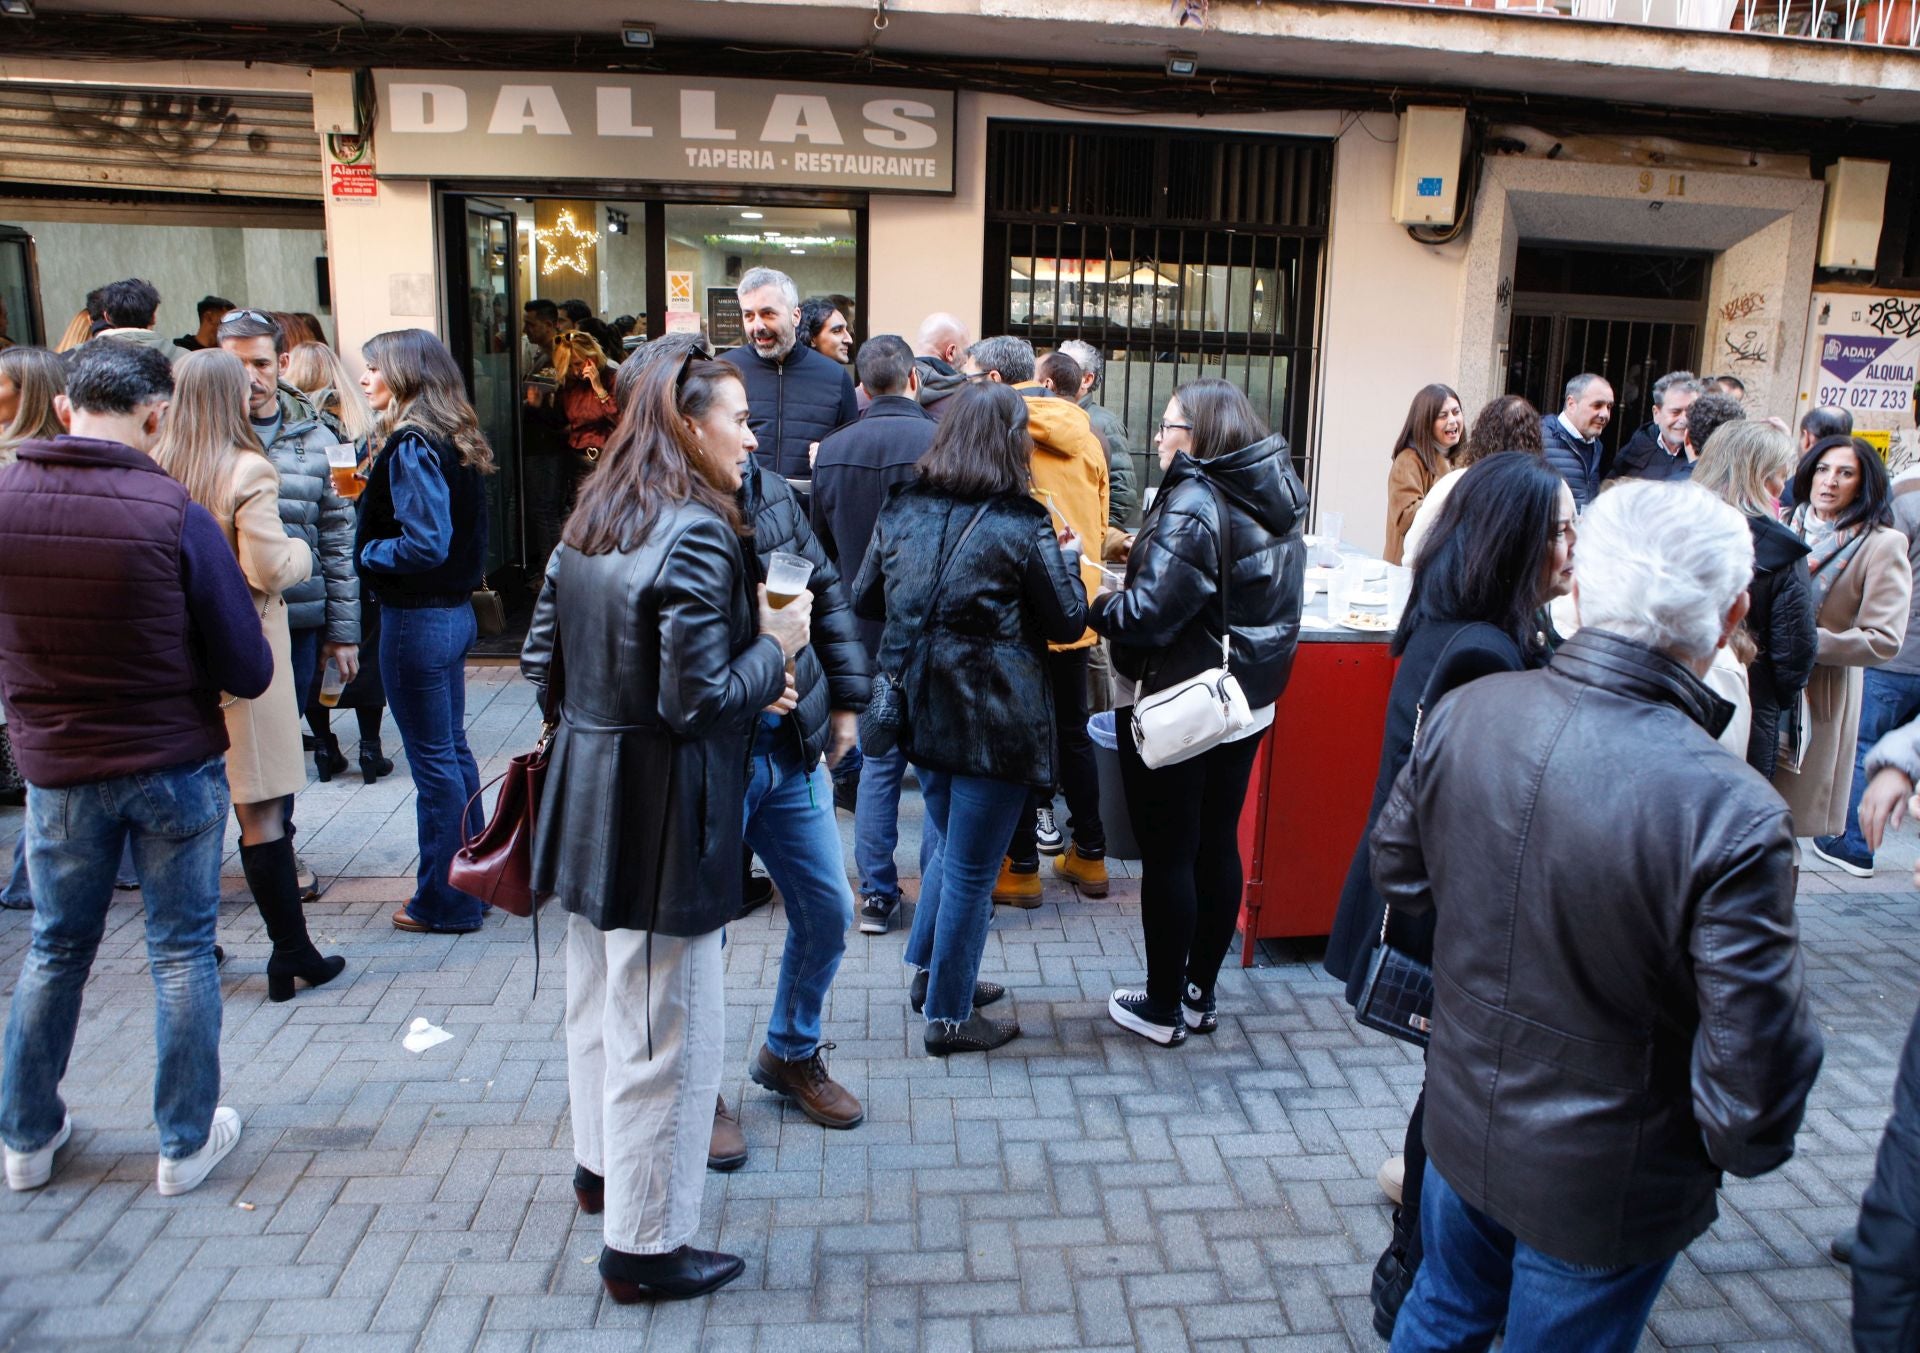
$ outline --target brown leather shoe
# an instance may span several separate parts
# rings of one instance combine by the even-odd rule
[[[810,1119],[828,1128],[849,1129],[864,1121],[864,1107],[852,1093],[831,1078],[826,1069],[823,1053],[835,1045],[825,1042],[804,1060],[788,1061],[777,1056],[763,1043],[749,1071],[751,1078],[765,1089],[792,1099]]]
[[[745,1164],[749,1154],[747,1143],[737,1117],[729,1111],[722,1097],[717,1098],[707,1163],[708,1169],[720,1172],[730,1172]]]

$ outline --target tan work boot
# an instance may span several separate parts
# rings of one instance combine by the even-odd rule
[[[835,1045],[825,1042],[806,1058],[791,1061],[778,1057],[763,1043],[749,1071],[750,1077],[763,1088],[793,1100],[809,1118],[823,1126],[836,1129],[852,1129],[864,1120],[864,1109],[858,1098],[828,1075],[823,1053]]]
[[[1053,861],[1054,873],[1071,883],[1081,892],[1091,898],[1099,899],[1107,897],[1109,892],[1109,875],[1103,858],[1089,858],[1079,852],[1077,845],[1070,845],[1067,850]]]
[[[722,1095],[717,1100],[707,1163],[708,1169],[719,1172],[729,1172],[738,1168],[747,1161],[749,1153],[744,1134],[736,1116],[728,1110]]]
[[[992,893],[992,903],[999,905],[1008,905],[1025,909],[1033,909],[1041,905],[1042,885],[1037,864],[1030,870],[1016,869],[1010,858],[1003,857],[1003,865]]]

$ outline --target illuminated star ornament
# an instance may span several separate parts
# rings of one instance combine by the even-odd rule
[[[577,226],[572,209],[561,210],[553,226],[534,230],[535,235],[545,255],[541,271],[543,276],[550,276],[562,268],[567,268],[585,277],[589,271],[589,250],[600,241],[601,235],[595,231],[581,229]]]

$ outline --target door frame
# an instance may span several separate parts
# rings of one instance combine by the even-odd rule
[[[470,214],[506,222],[510,255],[516,239],[515,214],[482,194],[456,194],[447,199],[448,208],[441,213],[443,252],[447,267],[446,283],[439,302],[449,350],[462,376],[470,403],[476,396],[471,328],[464,313],[456,313],[452,298],[467,296],[472,280],[467,257],[467,227]],[[501,562],[490,577],[524,572],[527,532],[524,457],[516,418],[513,433],[513,453],[516,539],[511,549],[503,549]],[[526,373],[521,372],[518,329],[520,310],[517,271],[511,264],[507,269],[508,321],[512,327],[507,349],[511,382],[516,392]]]

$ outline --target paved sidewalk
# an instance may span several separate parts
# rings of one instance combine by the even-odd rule
[[[1356,1029],[1312,948],[1262,948],[1257,966],[1225,975],[1218,1035],[1165,1051],[1117,1030],[1103,1014],[1108,989],[1141,976],[1135,881],[1121,878],[1108,902],[1086,902],[1052,882],[1040,910],[997,913],[982,970],[1009,985],[1024,1036],[991,1056],[926,1059],[905,1000],[901,936],[853,937],[827,1013],[833,1070],[869,1107],[861,1129],[829,1134],[745,1080],[765,1020],[786,926],[775,906],[730,928],[726,1097],[738,1105],[754,1156],[738,1174],[708,1177],[701,1241],[746,1255],[746,1275],[713,1298],[623,1309],[603,1298],[592,1264],[600,1235],[571,1201],[558,918],[543,927],[538,987],[528,923],[501,916],[465,938],[402,936],[387,924],[414,868],[412,801],[403,766],[392,781],[308,786],[299,803],[300,849],[324,876],[343,875],[307,913],[317,942],[350,960],[342,979],[280,1006],[265,1002],[266,937],[237,877],[228,879],[222,913],[225,1094],[247,1122],[238,1149],[195,1194],[164,1200],[153,1191],[152,1000],[136,897],[122,894],[109,920],[66,1086],[77,1130],[48,1189],[0,1196],[0,1348],[658,1350],[1376,1349],[1365,1290],[1389,1221],[1372,1174],[1397,1147],[1421,1071],[1412,1049]],[[1851,1221],[1886,1115],[1897,1056],[1920,991],[1920,933],[1909,837],[1870,882],[1810,869],[1800,887],[1808,971],[1828,1055],[1794,1162],[1764,1180],[1729,1183],[1719,1224],[1679,1261],[1643,1347],[1846,1348],[1847,1273],[1824,1258],[1825,1238]],[[472,669],[470,735],[482,761],[497,763],[533,740],[529,691],[508,668]],[[10,991],[29,929],[25,914],[0,911],[0,991]],[[399,1043],[416,1017],[444,1027],[453,1039],[419,1055]],[[8,848],[21,814],[0,809],[0,848]]]

